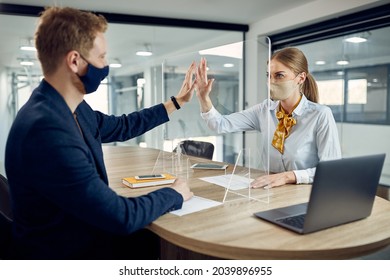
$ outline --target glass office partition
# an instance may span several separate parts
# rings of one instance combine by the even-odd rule
[[[125,24],[112,24],[113,28],[112,34],[108,29],[107,34],[108,42],[117,42],[111,47],[116,56],[111,56],[111,60],[120,57],[122,68],[110,68],[109,87],[109,101],[110,113],[118,115],[147,108],[168,100],[172,95],[176,96],[179,90],[184,77],[181,69],[166,68],[163,73],[162,65],[165,58],[172,56],[183,57],[181,66],[186,70],[192,62],[191,58],[181,54],[193,52],[199,48],[210,48],[226,42],[235,42],[242,39],[242,33],[234,31],[210,30],[191,28],[192,29],[167,27],[144,26],[138,27]],[[116,143],[116,145],[133,145],[163,149],[164,132],[162,127],[158,127],[142,135],[122,143]],[[137,35],[137,40],[124,38],[118,39],[118,34],[140,34],[148,44],[140,44]],[[135,56],[136,50],[141,48],[151,51],[152,55],[143,57]],[[168,93],[163,96],[163,74],[169,78],[169,84]],[[179,130],[188,129],[192,124],[180,119]],[[192,112],[191,104],[182,110]],[[170,116],[171,121],[175,121],[176,113]],[[183,135],[187,132],[182,131]],[[127,44],[128,48],[123,46]]]
[[[261,98],[265,99],[269,96],[268,91],[266,74],[270,51],[269,43],[264,37],[263,40],[241,41],[204,49],[178,56],[167,57],[162,66],[163,84],[163,100],[169,99],[172,92],[178,92],[182,85],[185,73],[192,61],[200,62],[202,57],[206,59],[208,68],[207,73],[209,79],[215,79],[210,95],[214,108],[222,115],[222,119],[227,119],[226,127],[230,127],[231,123],[239,116],[233,113],[247,109],[258,102]],[[170,118],[170,122],[166,123],[164,127],[164,150],[177,152],[182,145],[183,141],[198,141],[212,143],[214,147],[213,160],[226,163],[231,167],[227,172],[221,174],[219,180],[212,182],[221,184],[240,197],[255,197],[268,199],[269,190],[263,188],[250,192],[249,184],[254,178],[269,173],[268,140],[269,135],[268,130],[269,118],[261,119],[261,127],[252,127],[248,126],[244,129],[251,132],[240,131],[234,127],[221,131],[216,130],[212,120],[206,120],[202,117],[198,99],[195,95],[192,100],[186,104],[183,109],[175,112]],[[259,51],[258,62],[263,78],[259,78],[259,84],[262,88],[251,93],[247,100],[244,96],[244,80],[245,75],[243,59],[244,48],[255,48]],[[227,174],[234,175],[221,178]],[[230,195],[224,198],[229,199]]]
[[[243,50],[243,41],[239,42],[205,49],[179,56],[171,57],[166,59],[163,64],[163,99],[168,100],[171,94],[179,91],[183,81],[185,72],[192,61],[199,63],[202,57],[207,60],[208,72],[208,78],[215,79],[210,97],[215,108],[222,114],[228,114],[238,111],[242,108],[243,97],[243,93],[242,89],[243,85],[243,60],[242,56]],[[192,140],[211,142],[215,147],[213,159],[233,163],[239,151],[243,146],[242,134],[232,133],[220,134],[208,128],[200,113],[200,108],[198,100],[195,95],[192,100],[184,106],[183,110],[176,111],[170,118],[170,122],[165,125],[164,137],[165,141],[164,150],[172,150],[181,141],[187,139]]]
[[[328,106],[332,109],[338,128],[343,157],[380,153],[386,153],[387,155],[380,182],[384,185],[390,186],[390,147],[387,142],[390,136],[390,92],[389,85],[390,51],[388,47],[390,43],[390,27],[386,27],[350,34],[306,44],[297,45],[306,55],[310,64],[309,68],[318,83],[320,94],[320,103]]]

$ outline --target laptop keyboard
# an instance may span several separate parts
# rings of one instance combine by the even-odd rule
[[[281,223],[282,223],[298,228],[302,229],[304,225],[305,215],[307,214],[300,214],[302,215],[293,216],[285,218],[280,219],[276,220]]]

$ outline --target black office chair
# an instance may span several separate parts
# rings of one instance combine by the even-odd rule
[[[9,190],[8,181],[4,176],[0,174],[0,259],[5,259],[9,258],[11,253],[12,235],[12,224],[13,218],[11,206],[11,202]]]
[[[200,141],[188,140],[184,140],[179,143],[178,146],[180,146],[181,150],[182,153],[189,156],[193,156],[207,159],[211,160],[213,157],[214,150],[214,146],[212,143]],[[177,146],[173,151],[174,152],[178,151],[177,150]]]

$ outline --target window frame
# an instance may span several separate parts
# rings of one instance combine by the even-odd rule
[[[292,45],[304,44],[327,39],[338,37],[349,34],[359,32],[390,26],[390,15],[388,12],[390,9],[390,3],[377,7],[358,12],[324,21],[303,27],[271,35],[269,37],[272,43],[272,51],[273,51]]]

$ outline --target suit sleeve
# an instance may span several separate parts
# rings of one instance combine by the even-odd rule
[[[103,143],[107,143],[117,141],[125,141],[141,135],[150,130],[168,121],[169,120],[167,112],[163,104],[159,104],[148,108],[125,115],[117,116],[110,115],[110,116],[97,111],[93,111],[86,102],[82,102],[78,108],[87,119],[91,126],[93,127],[97,126]]]

